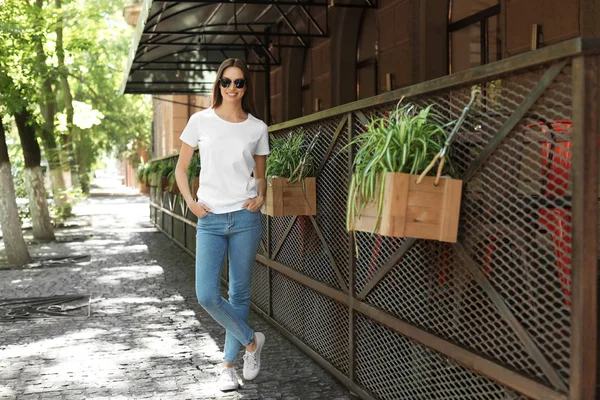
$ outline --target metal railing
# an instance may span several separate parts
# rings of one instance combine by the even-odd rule
[[[252,285],[253,308],[354,392],[364,399],[595,399],[597,344],[598,175],[600,47],[596,41],[576,39],[526,54],[325,111],[270,127],[271,137],[279,137],[302,127],[307,135],[320,134],[313,155],[318,166],[317,216],[263,217],[263,239],[256,259]],[[423,107],[430,106],[446,122],[457,119],[476,85],[483,93],[453,143],[452,163],[464,183],[458,244],[406,238],[392,238],[358,232],[355,238],[345,230],[346,195],[351,174],[352,148],[344,147],[372,118],[391,112],[399,99]],[[195,219],[178,196],[151,191],[151,217],[157,227],[192,254],[195,250]]]

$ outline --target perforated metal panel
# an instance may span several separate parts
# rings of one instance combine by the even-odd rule
[[[272,243],[277,243],[286,238],[275,260],[293,268],[319,281],[341,290],[346,290],[348,286],[348,241],[344,239],[347,235],[345,228],[345,213],[346,195],[349,183],[347,171],[348,155],[344,148],[348,142],[348,130],[343,117],[324,120],[302,126],[302,130],[310,137],[318,134],[318,140],[311,154],[319,171],[317,179],[317,215],[314,219],[316,223],[312,222],[308,216],[300,216],[296,219],[288,236],[284,236],[285,230],[294,217],[280,218],[273,218]],[[297,133],[300,129],[288,129],[274,134],[273,138]],[[331,258],[339,272],[339,278],[333,266]]]
[[[356,353],[356,379],[359,384],[370,389],[380,399],[408,400],[489,399],[527,399],[488,379],[482,377],[425,347],[365,318],[359,316],[356,323],[357,342]]]
[[[267,314],[269,313],[269,283],[267,267],[255,261],[252,277],[251,286],[251,301],[260,309]]]
[[[564,380],[568,381],[570,334],[569,286],[570,266],[570,195],[569,172],[564,167],[568,164],[571,124],[570,97],[571,68],[567,66],[471,179],[465,182],[460,225],[460,240],[477,265]],[[379,285],[367,296],[366,301],[401,318],[475,350],[540,380],[546,380],[542,371],[503,317],[457,255],[452,245],[423,241],[414,246]],[[549,65],[514,76],[504,76],[431,95],[404,99],[424,107],[431,103],[442,124],[457,119],[470,98],[470,91],[475,86],[486,89],[453,142],[451,158],[457,176],[462,176],[535,86]],[[358,237],[359,248],[363,256],[357,260],[357,289],[361,290],[365,282],[399,246],[403,239],[392,239],[360,233]],[[371,118],[383,115],[396,105],[388,104],[364,111]],[[557,177],[548,180],[548,164]],[[553,157],[555,164],[548,160],[548,153]]]
[[[472,89],[478,88],[483,91],[454,140],[449,158],[454,176],[465,176],[458,245],[419,239],[378,282],[373,281],[406,239],[384,237],[361,232],[356,233],[355,285],[353,292],[359,300],[412,325],[496,362],[559,391],[568,386],[570,347],[570,216],[571,66],[566,65],[522,117],[514,117],[534,90],[558,62],[405,99],[421,108],[431,105],[437,121],[446,124],[458,118],[469,101]],[[333,146],[330,141],[343,116],[303,124],[302,129],[310,136],[320,134],[314,154],[318,164],[327,156],[318,179],[318,211],[314,225],[323,232],[324,244],[308,217],[271,218],[271,250],[279,250],[273,260],[348,294],[351,238],[345,230],[345,217],[348,183],[348,136],[344,128]],[[376,322],[366,323],[359,315],[356,328],[356,381],[382,398],[518,398],[513,392],[454,364],[450,368],[440,355],[396,334],[403,344],[377,362],[368,357],[392,345]],[[309,315],[318,315],[307,299],[312,290],[279,276],[273,281],[273,317],[305,342],[312,331],[308,324]],[[395,101],[360,110],[352,114],[354,136],[364,131],[366,124],[373,119],[387,116],[399,104]],[[477,159],[488,146],[495,146],[481,164]],[[277,138],[294,131],[298,128],[288,128],[272,133]],[[501,308],[492,300],[495,296],[505,303]],[[325,325],[337,330],[341,328],[325,321]],[[398,373],[411,379],[398,379]]]
[[[273,302],[272,307],[274,320],[293,333],[311,348],[347,375],[349,364],[348,341],[349,330],[348,319],[348,308],[327,297],[320,294],[274,271],[272,281]]]

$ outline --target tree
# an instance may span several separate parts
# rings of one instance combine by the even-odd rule
[[[65,186],[60,159],[60,149],[55,137],[55,118],[57,111],[56,94],[54,89],[55,79],[54,71],[50,70],[46,64],[47,58],[44,48],[44,40],[43,28],[39,33],[33,36],[36,52],[36,65],[37,73],[42,82],[41,89],[39,93],[39,104],[41,113],[44,118],[44,123],[41,129],[41,136],[45,149],[46,156],[48,160],[49,171],[51,178],[55,204],[60,207],[67,207],[67,199],[65,195]],[[43,8],[44,0],[35,0],[35,19],[34,26],[38,29],[46,26]]]
[[[149,96],[119,96],[118,91],[122,80],[131,38],[133,31],[125,22],[122,16],[122,3],[106,0],[87,1],[83,0],[54,0],[55,27],[56,37],[47,36],[55,44],[47,47],[55,49],[56,63],[60,85],[55,85],[58,123],[55,130],[61,134],[62,148],[69,147],[73,149],[81,188],[87,192],[91,169],[99,155],[108,153],[114,155],[131,156],[140,149],[148,149],[150,141],[152,114]]]
[[[98,156],[106,154],[130,157],[139,150],[149,148],[152,116],[149,96],[118,96],[133,30],[123,21],[121,3],[110,0],[96,0],[92,2],[84,0],[0,0],[0,110],[17,117],[25,135],[30,135],[33,126],[43,148],[43,156],[48,162],[55,204],[60,206],[67,203],[63,175],[65,164],[61,165],[61,150],[66,149],[72,164],[70,170],[79,172],[79,180],[84,191],[89,188],[89,176]],[[22,140],[23,146],[33,144],[33,140]],[[36,149],[23,149],[32,155]]]
[[[0,225],[2,228],[4,242],[9,263],[16,265],[23,265],[29,263],[31,260],[28,250],[22,235],[21,225],[15,195],[14,182],[13,180],[3,124],[1,122],[1,114],[0,117],[0,187],[4,188],[0,192]]]
[[[73,99],[68,78],[69,71],[65,63],[65,53],[63,41],[63,30],[64,20],[61,0],[55,0],[55,5],[58,12],[58,18],[56,26],[56,52],[58,64],[58,71],[61,84],[64,105],[66,112],[66,132],[63,136],[63,140],[62,163],[69,166],[67,170],[70,182],[67,182],[67,186],[73,187],[78,185],[78,177],[76,165],[74,157],[73,146],[73,122],[74,116]]]
[[[43,176],[40,164],[41,158],[41,154],[39,145],[35,137],[35,121],[32,114],[27,108],[24,108],[14,115],[20,138],[25,160],[25,179],[28,197],[34,237],[38,239],[47,240],[53,240],[55,237],[46,201],[46,195]]]
[[[36,95],[37,87],[33,71],[35,60],[34,48],[31,36],[35,33],[35,29],[26,29],[27,23],[30,16],[22,4],[13,1],[6,4],[6,8],[0,9],[0,25],[8,28],[9,36],[4,30],[0,32],[0,103],[9,113],[14,115],[18,129],[25,161],[25,185],[29,200],[28,204],[32,221],[34,238],[49,240],[55,238],[48,210],[41,166],[41,152],[36,137],[37,120],[29,108],[34,101]]]

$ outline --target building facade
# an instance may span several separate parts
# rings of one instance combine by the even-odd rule
[[[280,65],[268,65],[267,70],[253,73],[255,102],[258,116],[270,124],[275,124],[347,103],[475,67],[576,37],[595,35],[594,3],[586,1],[563,0],[379,0],[377,8],[338,8],[322,9],[314,14],[314,22],[307,17],[294,22],[294,26],[303,25],[307,28],[328,26],[330,37],[298,41],[297,37],[284,37],[275,52]],[[159,158],[176,153],[181,144],[178,138],[191,114],[210,106],[210,95],[155,95],[152,158]],[[274,29],[291,34],[291,28],[282,20]],[[261,60],[250,54],[247,61],[260,64]],[[588,10],[590,14],[582,15],[582,10]],[[581,30],[585,24],[587,32]]]

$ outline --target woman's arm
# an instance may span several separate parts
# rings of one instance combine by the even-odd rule
[[[266,157],[268,156],[262,155],[254,155],[255,164],[254,175],[257,186],[258,192],[258,196],[265,198],[266,196],[266,190],[267,188],[265,176],[266,170]]]
[[[197,216],[201,218],[205,216],[211,210],[195,201],[192,195],[187,178],[187,170],[194,152],[194,148],[184,142],[183,141],[180,151],[175,171],[176,182],[183,197],[190,210]]]
[[[255,212],[259,211],[264,204],[266,199],[266,195],[267,185],[265,177],[266,169],[266,155],[254,155],[255,166],[254,171],[254,176],[257,186],[257,190],[258,194],[255,198],[247,200],[242,207]]]

